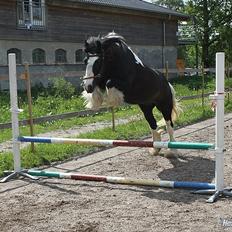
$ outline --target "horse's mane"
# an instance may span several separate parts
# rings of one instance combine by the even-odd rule
[[[101,38],[101,39],[104,43],[104,41],[117,39],[125,42],[125,38],[122,36],[118,34],[113,31],[114,32],[111,32],[106,35],[102,37]]]
[[[94,37],[96,36],[92,36],[88,38],[85,42],[85,46],[84,50],[86,53],[90,53],[92,54],[97,53],[101,53],[101,40],[100,36]]]
[[[108,47],[112,42],[124,42],[125,44],[125,40],[124,37],[118,34],[113,31],[104,36],[92,36],[87,39],[85,43],[85,49],[84,49],[86,53],[96,54],[100,54],[102,52],[102,48]]]

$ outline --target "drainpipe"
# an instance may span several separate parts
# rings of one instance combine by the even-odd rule
[[[165,54],[166,40],[166,24],[164,20],[163,22],[163,38],[162,53],[162,67],[164,70],[165,66],[165,59],[166,61]]]

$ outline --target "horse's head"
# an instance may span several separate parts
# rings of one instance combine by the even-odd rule
[[[86,72],[84,77],[83,78],[83,84],[84,88],[88,93],[92,93],[94,90],[95,86],[97,86],[101,78],[101,70],[103,57],[102,48],[101,42],[99,37],[91,37],[86,41],[85,42],[85,48],[86,56],[84,60],[84,61],[86,65]]]
[[[117,53],[117,49],[119,49],[119,44],[123,39],[124,38],[119,35],[113,32],[103,37],[90,37],[86,42],[85,40],[85,45],[86,59],[85,57],[86,71],[85,75],[83,78],[83,84],[84,88],[88,93],[92,93],[94,90],[96,86],[98,86],[103,89],[105,88],[105,84],[108,78],[111,78],[106,75],[107,71],[107,69],[111,69],[109,64]]]

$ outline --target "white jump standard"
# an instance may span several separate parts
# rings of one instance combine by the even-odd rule
[[[221,52],[216,54],[216,90],[214,94],[210,96],[210,99],[214,100],[216,104],[216,109],[215,132],[215,190],[208,190],[195,192],[201,194],[213,194],[208,200],[207,202],[211,203],[217,200],[220,196],[225,197],[232,197],[231,189],[224,189],[224,94],[225,86],[224,88],[225,72],[225,53]]]
[[[14,168],[10,175],[3,178],[0,182],[5,182],[12,178],[16,177],[20,175],[34,179],[37,179],[38,176],[43,176],[61,178],[65,178],[90,181],[103,181],[109,183],[145,185],[160,187],[185,188],[198,189],[196,193],[205,194],[213,194],[208,200],[207,202],[214,202],[220,197],[232,196],[232,193],[230,189],[224,189],[224,73],[225,53],[216,53],[216,89],[215,94],[210,97],[216,102],[216,109],[215,144],[207,143],[174,142],[159,142],[127,140],[110,140],[88,139],[55,138],[22,136],[19,136],[19,126],[18,113],[21,111],[18,109],[16,67],[15,54],[9,54],[9,72],[10,86],[11,106],[12,122],[13,144]],[[146,147],[163,148],[191,149],[214,150],[215,152],[215,184],[201,182],[175,181],[168,181],[148,179],[139,179],[119,177],[96,176],[92,175],[49,172],[32,170],[27,171],[23,171],[21,167],[20,149],[19,144],[22,142],[49,143],[55,143],[78,144],[85,145],[108,146]]]
[[[9,77],[10,91],[11,111],[12,122],[13,148],[14,167],[14,171],[12,171],[10,175],[0,180],[0,183],[8,181],[8,180],[18,176],[23,176],[28,177],[32,179],[39,179],[26,173],[21,170],[20,148],[20,142],[18,141],[19,133],[19,126],[18,113],[19,115],[20,111],[18,108],[17,86],[16,65],[16,59],[15,54],[10,54],[8,55],[9,65]]]

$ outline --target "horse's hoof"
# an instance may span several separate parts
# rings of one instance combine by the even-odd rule
[[[179,157],[180,153],[177,149],[167,149],[164,155],[165,158],[176,158],[177,159]]]
[[[149,148],[151,149],[148,149],[150,155],[154,156],[158,156],[161,149]]]

